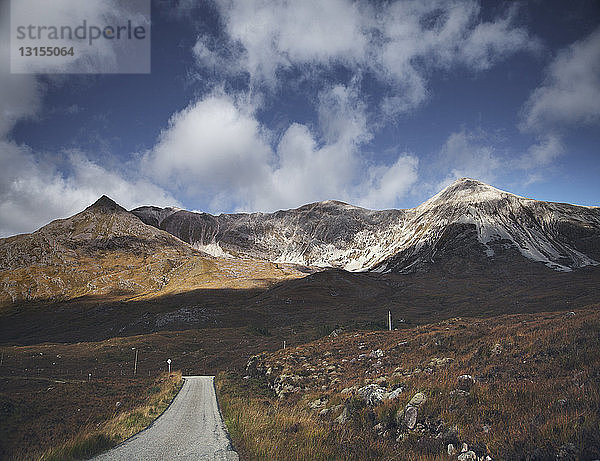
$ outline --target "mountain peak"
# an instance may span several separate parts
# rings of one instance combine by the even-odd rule
[[[99,199],[87,208],[87,210],[93,210],[114,211],[127,211],[113,200],[106,195],[102,195]]]
[[[478,202],[485,202],[497,200],[514,195],[496,188],[485,183],[474,179],[465,177],[456,180],[430,199],[419,206],[418,208],[426,207],[444,202],[452,203],[463,202],[475,203]]]

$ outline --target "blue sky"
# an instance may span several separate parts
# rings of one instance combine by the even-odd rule
[[[600,4],[596,1],[479,2],[474,0],[373,2],[344,0],[268,1],[249,0],[229,1],[155,0],[152,4],[152,73],[145,75],[10,75],[7,65],[7,40],[2,40],[0,83],[0,236],[33,231],[51,220],[76,213],[105,193],[129,209],[141,205],[177,206],[214,213],[237,211],[271,211],[319,200],[337,199],[374,209],[414,207],[457,178],[469,176],[529,198],[600,206],[600,129]],[[8,1],[1,0],[0,22],[5,25]]]

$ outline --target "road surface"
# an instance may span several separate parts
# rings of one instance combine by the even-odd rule
[[[139,433],[120,445],[94,459],[98,461],[121,461],[179,460],[222,461],[238,461],[238,456],[231,446],[217,404],[213,381],[214,376],[190,376],[185,378],[184,385],[168,409],[147,429]]]

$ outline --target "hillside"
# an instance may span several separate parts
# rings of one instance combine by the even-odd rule
[[[201,288],[244,288],[267,286],[275,280],[305,275],[295,270],[262,261],[219,259],[197,250],[170,234],[146,224],[104,195],[83,211],[69,218],[54,221],[31,234],[24,234],[0,240],[0,304],[9,305],[25,301],[63,301],[84,296],[101,296],[105,299],[128,299],[141,296],[155,296]]]
[[[400,331],[335,333],[318,341],[252,357],[243,373],[223,373],[218,377],[217,386],[227,424],[237,448],[250,460],[325,459],[354,460],[374,459],[397,460],[491,460],[592,460],[600,457],[600,359],[598,354],[600,323],[599,304],[582,310],[553,313],[522,314],[489,318],[459,317]]]
[[[267,213],[209,215],[170,208],[143,207],[131,211],[145,222],[168,232],[198,248],[216,255],[242,256],[311,266],[340,268],[351,271],[374,270],[380,272],[420,272],[453,259],[467,259],[483,264],[511,264],[523,258],[542,263],[556,271],[569,271],[596,264],[600,261],[600,208],[537,201],[517,196],[472,179],[464,178],[458,180],[424,203],[413,209],[373,211],[334,201],[317,202],[296,209]]]

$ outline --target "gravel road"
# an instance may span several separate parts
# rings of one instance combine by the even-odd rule
[[[232,448],[225,431],[225,427],[218,408],[214,387],[213,376],[193,376],[185,378],[184,385],[168,409],[147,429],[141,432],[117,447],[93,459],[100,461],[138,460],[142,461],[159,460],[237,461],[239,457]]]

